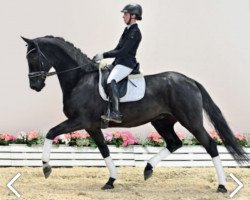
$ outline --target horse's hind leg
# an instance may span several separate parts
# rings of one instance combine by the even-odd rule
[[[178,149],[182,146],[182,143],[178,136],[176,134],[174,130],[174,124],[175,124],[177,120],[173,117],[171,116],[167,116],[167,117],[155,120],[150,123],[153,125],[153,126],[162,137],[165,141],[167,145],[166,148],[172,153]]]
[[[108,147],[106,143],[103,135],[101,129],[97,129],[91,130],[87,129],[89,130],[85,130],[90,134],[91,137],[95,142],[99,150],[102,155],[107,166],[110,174],[110,177],[108,181],[102,188],[104,190],[108,189],[112,189],[114,188],[113,184],[117,177],[117,171],[112,159],[110,156],[110,152]]]
[[[209,135],[203,126],[202,127],[192,130],[193,135],[194,135],[199,142],[203,145],[207,152],[211,157],[217,173],[219,184],[217,191],[217,192],[221,192],[223,193],[227,192],[227,189],[225,187],[226,183],[226,179],[222,164],[219,156],[217,148],[217,144],[215,142]]]
[[[191,132],[200,143],[205,148],[207,152],[211,157],[216,170],[219,182],[219,186],[217,190],[217,192],[221,192],[223,193],[227,192],[227,189],[225,188],[226,180],[225,174],[223,168],[218,152],[217,148],[217,144],[215,142],[209,135],[205,129],[203,125],[203,121],[202,108],[197,105],[199,104],[194,104],[194,107],[189,110],[189,112],[181,113],[182,115],[178,119],[181,124]]]
[[[163,159],[175,151],[182,146],[182,142],[181,141],[176,134],[174,130],[174,125],[176,121],[173,117],[166,117],[164,118],[155,120],[151,122],[151,123],[157,131],[162,137],[165,141],[167,145],[166,148],[162,149],[158,154],[152,157],[148,162],[145,168],[144,173],[144,179],[146,180],[152,176],[153,171],[153,167],[154,167]]]

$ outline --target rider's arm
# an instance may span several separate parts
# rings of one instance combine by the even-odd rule
[[[140,33],[138,31],[134,31],[129,34],[128,38],[123,45],[122,48],[118,49],[117,48],[118,46],[113,50],[103,53],[103,57],[105,58],[109,58],[118,57],[126,56],[130,50],[134,47],[136,43],[140,42]]]

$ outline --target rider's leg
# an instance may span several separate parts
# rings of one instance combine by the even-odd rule
[[[104,119],[118,123],[121,123],[122,119],[121,121],[122,116],[119,110],[119,92],[117,87],[117,83],[129,75],[132,71],[132,69],[122,65],[116,65],[113,69],[109,76],[107,81],[108,87],[108,94],[111,101],[111,111],[109,116],[105,115],[101,117]]]
[[[123,65],[118,64],[118,65],[115,66],[112,70],[107,80],[107,84],[110,84],[112,80],[115,80],[117,84],[119,82],[126,77],[131,73],[133,69],[130,68]]]
[[[122,114],[120,113],[119,106],[119,92],[118,90],[116,81],[113,79],[110,84],[108,88],[109,94],[108,94],[110,99],[111,105],[111,110],[109,118],[109,120],[117,123],[121,123],[122,121]]]

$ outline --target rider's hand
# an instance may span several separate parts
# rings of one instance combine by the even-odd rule
[[[99,53],[97,54],[93,57],[93,59],[96,63],[97,62],[103,59],[103,54],[101,53]]]

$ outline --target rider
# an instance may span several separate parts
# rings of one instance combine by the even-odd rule
[[[116,58],[112,64],[114,67],[111,72],[107,80],[108,91],[108,95],[111,101],[111,111],[109,115],[103,115],[102,118],[106,120],[111,121],[118,123],[122,123],[122,116],[119,110],[119,96],[117,87],[117,83],[129,75],[138,65],[135,57],[137,49],[142,38],[140,30],[136,22],[142,19],[142,7],[138,4],[127,4],[121,12],[123,12],[123,19],[127,26],[122,34],[118,44],[115,49],[107,52],[101,53],[96,54],[93,59],[96,62],[101,60],[104,58]]]

